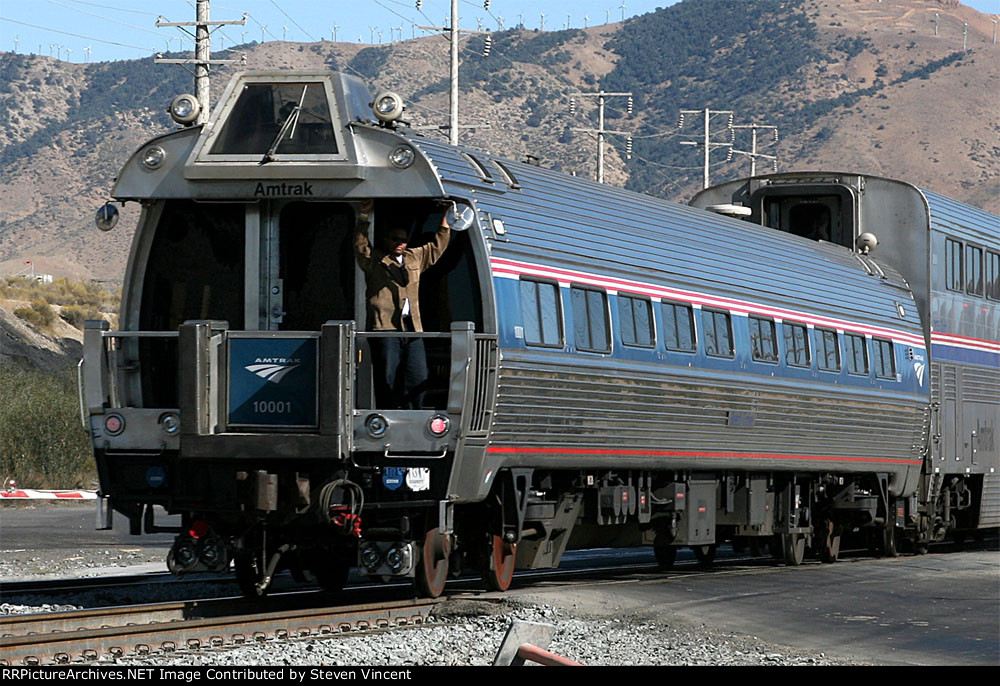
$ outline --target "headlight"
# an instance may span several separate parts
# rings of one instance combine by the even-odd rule
[[[360,556],[361,562],[364,566],[370,570],[376,570],[382,561],[381,555],[376,546],[373,545],[363,549]]]
[[[415,154],[412,148],[408,146],[398,146],[390,153],[389,158],[390,162],[395,166],[402,169],[406,169],[412,165],[415,159]]]
[[[157,145],[153,145],[145,149],[142,154],[142,164],[149,170],[155,170],[162,166],[166,156],[165,150]]]
[[[374,114],[379,120],[387,123],[395,121],[401,117],[404,109],[404,105],[401,96],[391,92],[387,92],[378,95],[374,100],[371,106]]]
[[[175,97],[170,104],[168,111],[172,119],[176,122],[183,125],[190,125],[196,121],[200,113],[201,108],[200,103],[195,96],[188,94],[182,94]]]
[[[389,424],[384,416],[377,414],[372,414],[366,419],[365,424],[366,429],[371,437],[375,438],[379,438],[385,435],[388,429]]]
[[[178,433],[180,426],[180,419],[176,414],[170,413],[166,413],[160,417],[160,423],[162,430],[171,435]]]

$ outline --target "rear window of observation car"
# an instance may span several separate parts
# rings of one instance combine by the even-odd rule
[[[285,83],[277,84],[255,83],[245,85],[211,149],[211,155],[265,155],[274,145],[276,154],[334,154],[338,152],[331,114],[323,83]]]

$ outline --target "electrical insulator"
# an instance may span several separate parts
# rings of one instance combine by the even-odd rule
[[[733,152],[732,148],[730,146],[727,151],[727,155],[726,162],[730,162],[732,160]]]
[[[576,105],[575,98],[571,98],[569,108],[570,114],[575,114]]]
[[[484,9],[488,11],[490,8],[490,0],[484,0]]]
[[[416,5],[416,9],[420,10],[422,7],[422,0],[416,0],[415,7]]]
[[[678,121],[677,128],[682,128],[684,123],[684,116],[685,115],[681,114]]]
[[[626,140],[626,159],[631,159],[633,143],[631,136],[628,136]]]
[[[488,34],[485,39],[482,53],[483,57],[488,57],[490,53],[492,45],[492,37]]]
[[[633,97],[629,95],[627,103],[627,114],[631,115],[633,112]]]

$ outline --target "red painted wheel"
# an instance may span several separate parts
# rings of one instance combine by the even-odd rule
[[[505,543],[500,536],[492,536],[490,542],[486,543],[484,559],[481,565],[481,574],[483,579],[489,591],[505,591],[510,587],[515,569],[517,545]]]
[[[450,536],[440,534],[438,528],[428,530],[420,550],[420,556],[416,569],[415,584],[420,596],[434,598],[438,597],[443,593],[449,572],[449,561],[451,550],[451,540]]]

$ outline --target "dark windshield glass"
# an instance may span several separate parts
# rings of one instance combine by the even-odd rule
[[[280,154],[334,154],[338,152],[326,91],[322,83],[289,83],[283,84],[247,84],[226,120],[210,154],[231,154],[263,155],[269,152]]]

